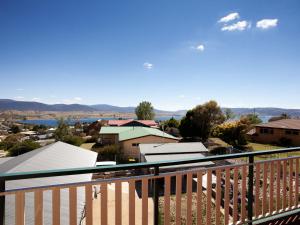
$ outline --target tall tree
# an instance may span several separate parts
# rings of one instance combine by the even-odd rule
[[[57,125],[58,123],[57,129],[55,131],[54,136],[57,142],[58,141],[64,141],[64,138],[70,134],[70,130],[68,125],[66,121],[65,122],[64,118],[61,118],[57,120]]]
[[[201,139],[202,141],[206,141],[208,138],[212,130],[212,128],[219,124],[223,123],[225,121],[225,117],[221,109],[215,101],[210,101],[206,103],[205,104],[196,106],[194,109],[188,111],[185,117],[182,119],[179,127],[181,135],[186,138],[189,137],[189,138],[193,138],[197,137]]]
[[[230,108],[226,108],[228,109],[225,109],[224,115],[225,113],[225,118],[226,120],[230,120],[234,118],[235,116],[235,115],[231,109]]]
[[[154,119],[155,113],[154,114],[154,109],[151,103],[146,101],[142,101],[144,102],[139,103],[135,110],[136,115],[139,120],[150,120]]]

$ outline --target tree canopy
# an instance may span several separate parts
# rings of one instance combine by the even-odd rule
[[[138,119],[139,120],[153,120],[155,115],[153,106],[152,106],[151,102],[144,101],[140,103],[138,103],[140,104],[136,107],[135,112]]]
[[[179,128],[181,135],[185,138],[199,138],[203,141],[207,140],[211,132],[213,127],[224,122],[225,121],[225,117],[220,107],[216,101],[210,101],[208,102],[197,106],[193,109],[187,112],[185,117],[181,120]]]

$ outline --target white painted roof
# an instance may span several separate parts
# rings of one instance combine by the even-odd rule
[[[57,142],[38,149],[13,158],[5,162],[0,165],[0,173],[5,173],[22,172],[48,170],[59,169],[66,169],[82,167],[92,167],[96,165],[97,153],[78,147],[61,142]],[[57,177],[41,178],[11,181],[6,182],[6,190],[18,189],[28,187],[33,187],[60,184],[82,182],[91,180],[91,174],[85,174],[81,175],[77,175]],[[61,189],[61,224],[69,224],[69,204],[68,189]],[[7,196],[5,200],[5,224],[15,224],[15,205],[14,196]],[[52,198],[51,191],[44,191],[44,225],[52,225]],[[33,193],[27,193],[25,201],[26,212],[25,225],[34,225],[34,202]],[[84,205],[85,197],[84,188],[78,188],[77,197],[78,202],[77,207],[78,222]]]

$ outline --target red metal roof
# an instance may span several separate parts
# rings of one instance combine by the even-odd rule
[[[159,125],[153,120],[136,120],[131,119],[127,120],[109,120],[108,123],[109,126],[127,126],[125,125],[131,122],[137,122],[145,125],[150,127]]]

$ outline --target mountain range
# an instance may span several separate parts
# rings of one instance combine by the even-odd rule
[[[21,111],[42,111],[65,112],[79,111],[84,112],[104,112],[127,113],[134,113],[135,107],[125,107],[115,106],[107,104],[86,105],[80,104],[48,104],[36,102],[28,101],[17,101],[9,99],[0,99],[0,111],[14,110]],[[261,107],[257,108],[230,108],[235,115],[241,115],[253,113],[254,111],[261,116],[277,116],[283,113],[285,113],[294,117],[296,116],[300,117],[300,109],[291,109],[268,107]],[[155,113],[159,114],[180,115],[184,115],[186,112],[186,110],[170,111],[155,109]]]

